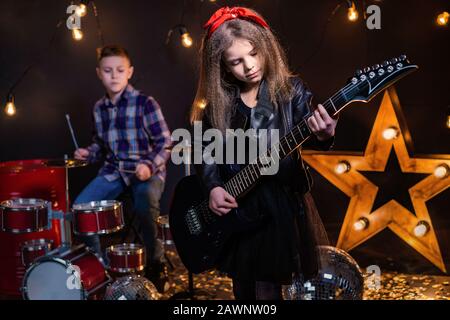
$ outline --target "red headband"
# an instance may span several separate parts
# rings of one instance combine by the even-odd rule
[[[238,18],[251,20],[251,21],[255,22],[261,26],[265,28],[269,28],[269,26],[262,17],[258,16],[255,12],[243,7],[235,7],[231,8],[227,7],[222,7],[215,12],[208,21],[203,27],[205,29],[209,28],[208,33],[208,39],[216,29],[222,24],[226,21]]]

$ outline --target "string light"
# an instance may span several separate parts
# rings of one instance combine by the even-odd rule
[[[430,225],[425,221],[422,220],[418,222],[414,229],[414,235],[417,237],[423,237],[430,229]]]
[[[75,12],[79,17],[83,17],[86,16],[87,12],[87,8],[86,4],[82,3],[81,2],[78,6],[78,7]]]
[[[449,12],[445,11],[438,15],[436,21],[439,26],[446,26],[448,23],[450,15]]]
[[[350,163],[346,161],[341,161],[336,165],[335,170],[335,172],[338,174],[342,174],[350,171],[351,167]]]
[[[394,127],[390,127],[386,129],[385,129],[382,134],[384,139],[388,140],[392,140],[397,138],[399,133],[399,132],[398,128]]]
[[[81,30],[79,29],[73,29],[72,32],[72,36],[74,40],[79,41],[83,39],[83,34]]]
[[[168,45],[172,34],[175,29],[178,29],[180,36],[180,40],[182,45],[186,48],[190,48],[193,44],[193,40],[188,31],[185,25],[181,24],[179,24],[169,30],[166,40],[166,45]]]
[[[5,109],[5,113],[9,116],[14,116],[16,113],[16,108],[14,102],[14,97],[11,93],[8,97],[8,99],[4,111]]]
[[[450,106],[448,106],[447,113],[446,124],[447,128],[449,128],[450,130]]]
[[[193,42],[193,41],[189,33],[188,32],[186,27],[180,27],[180,32],[181,42],[184,47],[189,48],[192,46]]]
[[[202,99],[197,102],[197,107],[201,109],[205,109],[207,105],[207,101],[204,99]]]
[[[368,219],[364,217],[360,217],[354,224],[353,226],[356,231],[361,231],[368,228],[369,224],[369,220]]]
[[[355,3],[352,1],[347,1],[348,7],[347,14],[348,20],[353,22],[357,20],[358,18],[358,12],[356,9]]]
[[[447,164],[441,164],[435,168],[434,172],[434,176],[441,179],[446,178],[449,174],[450,169],[449,168]]]

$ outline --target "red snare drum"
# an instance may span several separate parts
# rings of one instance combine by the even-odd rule
[[[95,299],[98,293],[105,290],[107,285],[111,282],[111,278],[107,274],[102,259],[90,250],[84,245],[80,245],[64,252],[52,254],[55,250],[47,256],[39,258],[27,271],[24,278],[22,290],[24,299],[31,300],[80,300]]]
[[[82,235],[92,235],[107,234],[118,231],[124,227],[123,211],[121,202],[113,200],[104,200],[100,201],[94,201],[87,203],[78,204],[73,206],[74,219],[73,228],[75,234]]]
[[[49,229],[50,227],[48,216],[49,212],[49,202],[41,199],[23,198],[17,198],[19,199],[7,200],[0,203],[0,230],[16,234],[34,232],[38,232]]]
[[[106,253],[109,260],[109,270],[113,272],[122,273],[129,273],[142,271],[145,267],[146,260],[145,249],[142,245],[130,243],[120,244],[111,246],[107,248]]]
[[[168,215],[163,215],[158,217],[157,222],[159,227],[158,230],[158,238],[162,241],[164,245],[174,245],[174,243],[170,230],[169,219]]]
[[[52,248],[53,240],[45,239],[36,239],[27,241],[22,244],[21,251],[22,262],[23,266],[27,268],[38,258],[47,254]]]

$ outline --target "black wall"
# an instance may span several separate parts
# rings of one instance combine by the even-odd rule
[[[446,109],[450,102],[449,28],[438,28],[433,21],[440,11],[450,9],[449,1],[440,0],[390,1],[366,1],[380,5],[382,17],[382,30],[367,30],[362,19],[355,23],[347,21],[345,8],[341,7],[325,29],[327,19],[339,1],[301,1],[295,0],[259,1],[217,1],[217,5],[248,5],[264,15],[286,48],[291,66],[309,84],[316,96],[316,102],[320,102],[342,86],[355,70],[404,53],[421,67],[419,71],[398,83],[397,89],[414,143],[412,154],[450,154],[449,131],[445,126]],[[80,145],[88,145],[91,135],[90,109],[104,91],[95,74],[95,48],[100,46],[92,9],[82,21],[84,40],[75,43],[64,24],[58,29],[52,47],[48,46],[58,20],[65,17],[65,9],[70,1],[42,0],[1,0],[0,5],[0,97],[3,105],[10,87],[30,63],[38,62],[15,90],[17,116],[10,118],[0,114],[0,161],[61,157],[74,151],[64,115],[69,112]],[[134,85],[159,101],[171,129],[187,126],[187,113],[195,92],[198,66],[198,48],[202,25],[218,6],[207,1],[187,0],[184,21],[196,43],[192,49],[181,48],[175,33],[168,47],[164,43],[169,29],[180,22],[183,0],[153,1],[124,1],[96,0],[106,43],[118,43],[128,48],[135,66]],[[439,272],[431,264],[389,231],[384,231],[350,253],[363,265],[377,263],[386,267],[411,272]],[[364,151],[381,98],[380,95],[370,103],[355,105],[342,114],[338,125],[335,150]],[[335,244],[348,204],[348,198],[319,175],[315,174],[314,195],[330,236]],[[449,189],[427,203],[446,264],[450,267],[450,242]],[[95,176],[97,167],[72,169],[70,177],[72,199]],[[171,194],[175,184],[183,176],[183,168],[170,164],[166,189],[162,202],[162,211],[167,212]]]

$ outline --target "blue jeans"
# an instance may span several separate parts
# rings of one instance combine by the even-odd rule
[[[158,226],[156,221],[160,213],[160,200],[164,187],[164,182],[154,175],[149,180],[141,181],[134,177],[131,182],[131,189],[133,198],[134,210],[141,228],[143,241],[146,248],[147,262],[151,263],[164,261],[164,249],[161,241],[157,237]],[[127,187],[123,180],[119,179],[110,182],[104,176],[96,176],[83,190],[78,196],[74,202],[74,204],[86,203],[91,201],[110,200],[116,199]],[[99,235],[81,236],[78,238],[98,253],[103,257]]]

